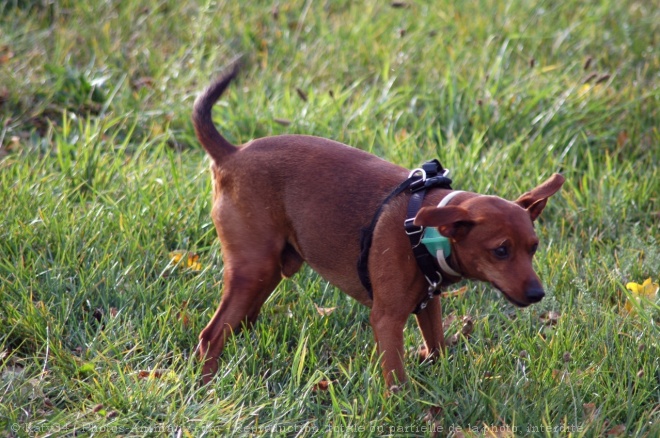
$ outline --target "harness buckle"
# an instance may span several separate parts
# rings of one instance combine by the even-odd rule
[[[435,282],[431,281],[428,277],[424,276],[429,284],[427,291],[429,295],[429,297],[431,297],[436,293],[434,292],[438,289],[439,283],[440,282]],[[442,276],[437,272],[435,273],[439,275],[440,281],[442,281]]]
[[[409,190],[413,193],[426,188],[426,184],[429,182],[428,173],[425,169],[421,168],[413,169],[409,174],[409,179],[415,178],[417,179],[412,180],[410,185]]]
[[[414,176],[418,173],[421,173],[421,177],[422,181],[425,181],[427,179],[427,175],[425,170],[422,168],[415,168],[409,173],[408,178],[412,178]]]
[[[430,285],[427,291],[427,296],[419,303],[418,307],[415,312],[416,313],[426,308],[431,300],[433,300],[437,290],[439,284],[435,282],[431,282],[427,277],[424,278],[428,281]]]
[[[415,226],[413,222],[415,218],[409,218],[404,221],[404,227],[405,233],[409,236],[411,236],[422,233],[424,229],[424,227],[420,226]]]

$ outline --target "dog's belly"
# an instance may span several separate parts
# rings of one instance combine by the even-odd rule
[[[370,305],[371,301],[367,292],[362,285],[357,274],[357,262],[359,254],[359,242],[351,242],[347,239],[343,240],[343,245],[337,245],[331,242],[317,240],[313,238],[305,238],[305,243],[300,247],[299,251],[303,259],[308,265],[324,279],[347,294],[365,305]],[[328,248],[328,253],[319,248]]]

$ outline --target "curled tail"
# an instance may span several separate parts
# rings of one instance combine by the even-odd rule
[[[228,141],[219,133],[212,120],[212,107],[238,73],[240,69],[240,61],[238,60],[233,62],[229,70],[220,76],[197,97],[194,104],[192,118],[196,134],[199,141],[216,164],[220,164],[227,156],[239,150]]]

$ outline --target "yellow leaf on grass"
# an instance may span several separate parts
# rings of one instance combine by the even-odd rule
[[[630,291],[633,298],[640,305],[647,301],[653,300],[657,293],[660,287],[657,283],[653,283],[650,277],[641,284],[630,282],[626,284],[626,288]],[[625,304],[625,309],[630,313],[634,312],[634,304],[628,299]]]
[[[654,296],[657,292],[660,287],[657,283],[653,283],[650,277],[641,284],[641,285],[633,282],[627,283],[626,288],[630,290],[634,294],[641,296],[650,298]]]
[[[194,271],[202,271],[202,266],[199,260],[199,255],[197,254],[185,251],[177,250],[169,253],[170,259],[172,264],[176,265],[180,263],[184,260],[183,265],[188,268]]]
[[[175,264],[179,263],[183,257],[185,253],[184,251],[173,251],[169,253],[170,258],[172,263]]]

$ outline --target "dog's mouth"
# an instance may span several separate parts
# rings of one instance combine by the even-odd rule
[[[513,298],[508,294],[499,286],[495,283],[491,283],[495,288],[499,290],[506,299],[511,303],[517,307],[523,308],[527,307],[532,303],[523,303]]]

